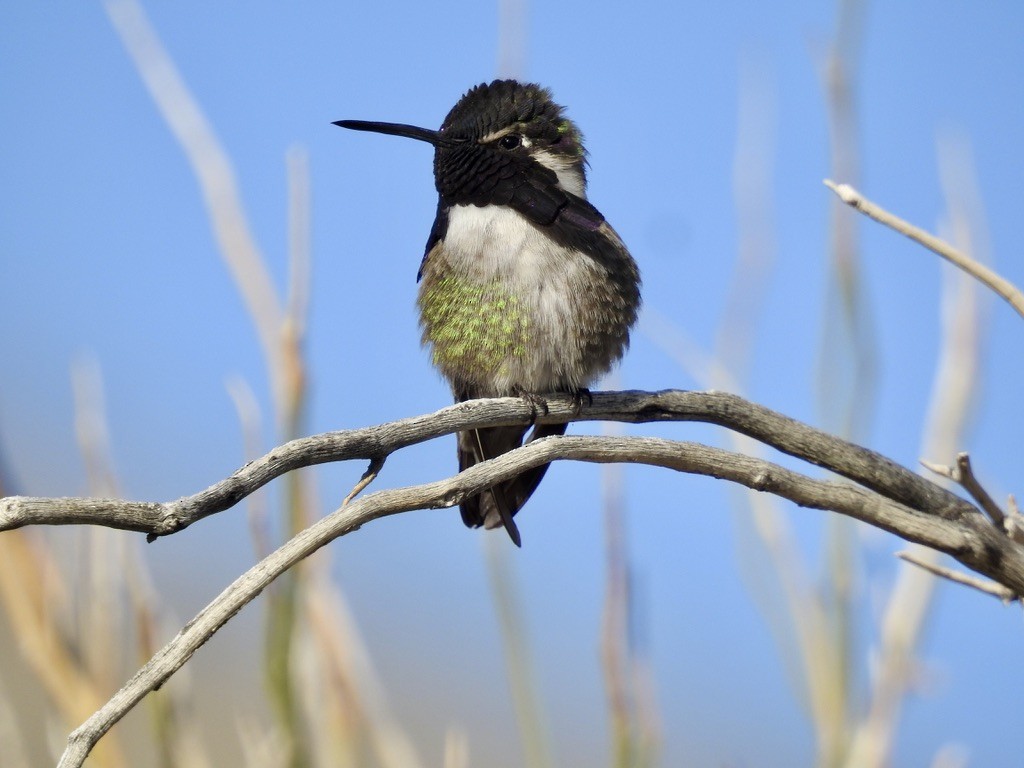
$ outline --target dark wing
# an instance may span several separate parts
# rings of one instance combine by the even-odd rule
[[[490,147],[467,142],[451,147],[439,148],[435,154],[435,183],[444,205],[509,206],[538,226],[549,227],[563,216],[577,225],[596,230],[604,220],[600,213],[586,201],[568,192],[559,185],[558,175],[551,169],[530,158],[496,150]]]
[[[534,165],[527,171],[523,170],[509,181],[510,191],[508,204],[533,223],[546,228],[562,223],[566,226],[581,228],[595,233],[604,221],[603,215],[588,201],[569,192],[558,185],[558,176],[547,167]]]

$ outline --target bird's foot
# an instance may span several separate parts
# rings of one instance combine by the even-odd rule
[[[530,425],[534,424],[539,414],[546,415],[549,413],[549,407],[546,399],[537,393],[525,391],[520,388],[516,388],[514,395],[523,399],[531,407],[531,418]]]
[[[574,415],[578,416],[582,410],[584,399],[589,407],[593,405],[593,397],[591,392],[588,388],[582,387],[571,392],[571,406],[574,412]]]

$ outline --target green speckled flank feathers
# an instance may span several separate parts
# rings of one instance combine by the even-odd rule
[[[465,380],[470,374],[485,371],[498,371],[506,360],[524,356],[528,342],[529,318],[523,311],[519,299],[497,280],[479,284],[450,274],[432,277],[428,274],[424,279],[419,301],[423,328],[423,342],[431,346],[434,364],[452,381]]]

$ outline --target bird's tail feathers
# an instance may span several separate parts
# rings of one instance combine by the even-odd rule
[[[465,500],[459,505],[464,523],[470,527],[483,526],[488,529],[504,526],[515,544],[521,547],[521,540],[513,517],[533,494],[547,470],[549,464],[543,464],[496,485],[476,496]],[[460,471],[485,460],[497,457],[520,446],[526,433],[527,427],[496,427],[462,432],[458,436],[458,450]],[[539,424],[534,426],[527,442],[546,436],[564,434],[568,424]]]

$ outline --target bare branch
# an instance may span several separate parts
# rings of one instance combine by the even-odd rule
[[[540,464],[563,458],[602,463],[615,462],[642,463],[739,482],[753,489],[774,493],[807,507],[835,510],[949,553],[980,572],[993,568],[984,562],[994,541],[972,541],[977,533],[944,518],[914,510],[868,490],[841,481],[812,479],[772,463],[702,445],[651,438],[573,437],[544,438],[442,481],[373,493],[344,506],[305,529],[234,582],[190,622],[107,703],[71,734],[60,768],[80,766],[98,739],[148,693],[162,685],[224,624],[282,573],[327,543],[379,517],[420,509],[454,506],[464,498]],[[997,558],[1006,569],[1003,579],[1015,592],[1024,593],[1024,556],[1010,541],[986,526],[1003,546]]]
[[[922,459],[918,462],[931,472],[941,477],[952,480],[954,476],[954,471],[952,467]]]
[[[376,518],[417,509],[451,507],[468,497],[537,465],[563,459],[602,463],[615,462],[640,463],[723,479],[786,498],[804,507],[837,511],[951,555],[973,570],[1000,581],[1013,595],[1024,594],[1024,550],[990,525],[974,507],[881,456],[825,434],[730,394],[673,392],[596,393],[579,418],[613,418],[624,421],[697,419],[723,424],[863,482],[866,488],[838,480],[817,480],[764,460],[694,443],[635,437],[555,437],[539,440],[442,481],[370,494],[346,505],[308,527],[239,578],[183,628],[114,697],[71,734],[60,767],[80,766],[100,737],[144,697],[174,674],[217,630],[281,574],[329,542]],[[273,477],[300,466],[362,455],[380,459],[398,447],[459,429],[529,420],[530,405],[517,398],[469,401],[435,413],[366,430],[325,434],[288,443],[195,497],[167,505],[83,499],[0,499],[0,518],[8,527],[43,522],[94,522],[157,521],[160,532],[170,532],[161,517],[169,508],[197,519],[238,500]],[[545,421],[570,420],[574,406],[570,397],[551,398]],[[917,499],[916,508],[902,499]]]
[[[371,460],[370,465],[363,474],[360,479],[343,501],[341,506],[345,506],[375,480],[383,466],[384,462],[384,458],[375,458]]]
[[[1007,515],[1003,522],[1003,527],[1007,535],[1013,540],[1024,545],[1024,517],[1019,510],[1014,496],[1011,493],[1008,497],[1007,510]]]
[[[969,454],[961,451],[957,456],[957,463],[956,468],[923,460],[919,462],[931,472],[948,479],[962,486],[988,515],[995,524],[1002,529],[1005,528],[1005,514],[976,478],[972,469]]]
[[[703,445],[650,438],[572,436],[542,439],[441,481],[410,487],[379,491],[356,500],[311,525],[236,580],[192,620],[108,702],[71,734],[60,767],[80,766],[97,740],[149,692],[161,686],[224,624],[282,573],[326,544],[377,518],[418,509],[447,507],[530,468],[562,458],[601,463],[616,462],[641,463],[731,480],[757,490],[773,492],[804,506],[837,510],[914,540],[959,555],[975,550],[956,523],[908,508],[865,489],[841,481],[812,479],[771,463]],[[1024,558],[1017,552],[1011,582],[1024,593]],[[1013,559],[1009,553],[1002,553],[1005,561]]]
[[[969,456],[967,452],[960,452],[957,457],[957,475],[956,480],[971,496],[998,526],[1002,527],[1005,516],[1002,510],[983,487],[973,473]]]
[[[879,222],[917,242],[955,265],[980,281],[1008,302],[1024,318],[1024,292],[1013,284],[984,265],[968,256],[943,240],[908,222],[892,214],[864,197],[854,188],[847,184],[838,184],[826,178],[823,183],[835,192],[843,202]]]
[[[153,538],[174,533],[209,515],[229,508],[270,481],[297,468],[344,460],[384,458],[398,449],[458,431],[483,427],[529,423],[535,415],[530,404],[520,398],[497,398],[462,402],[435,412],[369,428],[325,433],[289,441],[207,489],[191,496],[165,503],[79,498],[49,499],[18,497],[0,498],[0,531],[32,524],[93,524],[146,532]],[[592,401],[579,408],[568,395],[548,395],[549,412],[536,418],[541,423],[601,420],[637,423],[676,421],[699,421],[723,426],[845,477],[896,502],[951,521],[961,521],[979,514],[975,506],[880,454],[814,428],[730,393],[669,390],[658,392],[637,391],[594,393]]]
[[[896,556],[925,570],[935,575],[975,589],[994,596],[1007,603],[1020,599],[1013,591],[997,583],[937,565],[921,558],[913,552],[907,551],[896,552]]]

